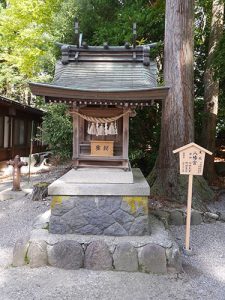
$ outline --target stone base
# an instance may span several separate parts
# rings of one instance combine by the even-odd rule
[[[85,268],[95,270],[109,270],[135,272],[139,271],[141,272],[163,274],[170,272],[182,272],[182,267],[181,254],[176,243],[172,238],[169,232],[165,230],[161,222],[154,217],[150,215],[150,221],[152,229],[152,235],[139,237],[135,236],[117,237],[103,236],[97,236],[93,235],[89,236],[72,234],[61,235],[51,234],[47,230],[41,229],[36,229],[32,231],[29,240],[25,239],[18,240],[14,248],[13,261],[13,266],[19,266],[28,264],[31,267],[38,267],[46,265],[67,269],[74,269]]]
[[[60,234],[73,233],[89,235],[96,235],[121,236],[134,235],[138,236],[150,234],[150,227],[148,221],[148,197],[140,196],[53,196],[51,207],[51,215],[49,225],[49,233]]]
[[[111,175],[109,170],[95,169],[94,172],[88,169],[84,169],[81,171],[76,171],[72,170],[57,180],[48,187],[48,191],[49,195],[53,195],[51,207],[51,216],[49,226],[50,233],[59,234],[73,233],[84,234],[117,236],[136,235],[150,235],[150,228],[148,222],[148,197],[150,194],[150,189],[148,184],[143,175],[139,169],[133,169],[131,173],[119,170],[111,170]],[[130,173],[134,174],[132,183],[121,183],[129,179]],[[91,183],[95,180],[99,181],[98,176],[102,181],[102,183]],[[111,178],[113,182],[118,181],[123,181],[119,183],[107,183]],[[79,174],[81,174],[80,180],[87,183],[79,183]],[[109,177],[104,179],[105,175]]]

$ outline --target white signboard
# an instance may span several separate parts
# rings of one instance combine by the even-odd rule
[[[179,153],[180,165],[180,174],[189,175],[202,175],[203,173],[204,163],[205,157],[205,153],[212,154],[211,152],[194,143],[191,143],[184,146],[173,151],[173,153]]]
[[[196,175],[202,175],[203,173],[204,162],[205,156],[205,152],[204,152],[196,147],[192,146],[187,149],[183,149],[185,150],[179,152],[180,164],[180,174],[184,174],[189,175],[189,174]]]
[[[180,165],[180,174],[184,174],[189,175],[188,186],[187,212],[186,225],[186,230],[185,247],[186,251],[190,251],[190,233],[191,213],[192,195],[193,175],[202,175],[203,173],[204,161],[205,157],[205,153],[212,155],[213,154],[209,151],[194,143],[190,143],[173,151],[173,153],[179,153]]]

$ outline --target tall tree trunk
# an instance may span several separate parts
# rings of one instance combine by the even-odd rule
[[[214,79],[214,74],[211,65],[213,59],[216,46],[222,36],[223,32],[224,5],[220,0],[213,0],[212,7],[212,12],[211,27],[209,39],[209,44],[208,55],[206,63],[206,68],[204,76],[204,116],[202,132],[202,142],[203,146],[215,154],[215,147],[216,129],[218,109],[219,83],[218,81]],[[217,177],[214,166],[214,154],[211,156],[207,156],[205,161],[204,176],[211,184]]]
[[[188,1],[172,0],[166,0],[165,32],[164,65],[164,75],[165,85],[170,86],[170,92],[164,104],[162,115],[162,122],[159,155],[156,167],[158,171],[159,178],[162,183],[163,191],[171,198],[176,197],[176,191],[178,183],[178,160],[171,151],[194,140],[193,103],[193,6],[194,8],[193,0]]]
[[[166,0],[166,7],[165,36],[164,61],[164,78],[166,86],[170,86],[170,90],[167,98],[164,103],[162,115],[161,134],[159,153],[155,168],[148,178],[151,186],[151,193],[162,196],[170,200],[182,202],[186,202],[186,176],[179,175],[178,170],[178,157],[172,153],[173,150],[190,142],[194,141],[194,130],[193,103],[194,99],[193,90],[193,20],[194,0]]]

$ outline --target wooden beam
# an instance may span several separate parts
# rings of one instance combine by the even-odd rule
[[[123,110],[120,108],[110,108],[110,109],[107,107],[97,107],[99,108],[93,107],[85,107],[80,109],[80,113],[88,116],[97,117],[114,117],[123,113]]]
[[[77,164],[77,163],[79,155],[80,150],[79,149],[79,116],[75,114],[73,114],[73,158],[75,165],[76,168]],[[78,111],[79,110],[74,108],[74,110]]]
[[[128,151],[129,135],[129,114],[127,114],[123,116],[123,140],[122,153],[123,159],[127,159],[128,161]],[[124,114],[127,110],[126,107],[125,109],[124,107]]]
[[[95,156],[91,155],[93,156],[85,155],[80,155],[78,159],[78,160],[82,160],[97,161],[123,161],[127,159],[122,158],[124,157],[118,156],[107,157],[99,156]]]

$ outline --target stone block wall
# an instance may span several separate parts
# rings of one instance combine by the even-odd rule
[[[174,225],[178,226],[185,225],[186,223],[186,208],[182,208],[184,209],[161,209],[151,210],[150,213],[155,216],[157,216],[168,228],[168,225]],[[199,225],[203,223],[213,223],[217,221],[224,222],[225,222],[225,212],[216,212],[218,213],[207,211],[208,212],[203,212],[196,210],[192,209],[191,212],[191,225]]]
[[[119,241],[113,245],[107,243],[107,240],[99,240],[96,236],[96,239],[85,243],[79,240],[67,240],[67,239],[51,244],[44,240],[18,240],[14,249],[13,258],[13,265],[16,266],[27,265],[33,268],[49,265],[55,267],[66,269],[77,269],[84,268],[94,270],[108,270],[132,272],[140,272],[162,274],[170,272],[174,272],[178,273],[182,271],[182,266],[181,255],[178,247],[175,242],[168,248],[166,248],[150,241],[139,246],[134,245],[132,241]]]
[[[51,215],[49,223],[49,232],[55,234],[61,234],[72,233],[88,235],[128,236],[136,236],[149,235],[151,232],[148,220],[148,197],[142,196],[53,196],[51,206]]]

